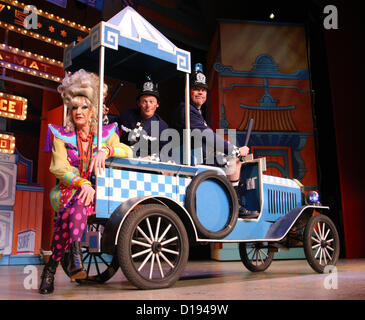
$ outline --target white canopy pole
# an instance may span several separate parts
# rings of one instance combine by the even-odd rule
[[[100,47],[99,62],[99,93],[98,114],[98,124],[97,143],[97,147],[98,151],[101,150],[102,146],[102,133],[103,113],[103,98],[104,78],[104,68],[105,52],[105,48],[102,44]]]
[[[187,165],[191,165],[191,140],[190,135],[191,137],[190,128],[190,90],[189,77],[189,73],[186,73],[185,95],[185,126],[184,139],[185,145],[184,143],[185,151],[185,159],[184,163]]]

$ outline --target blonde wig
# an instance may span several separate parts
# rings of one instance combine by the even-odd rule
[[[65,128],[66,132],[74,131],[76,130],[75,125],[73,121],[71,110],[73,106],[74,99],[77,97],[85,97],[89,102],[89,107],[92,111],[92,116],[90,126],[91,131],[95,136],[97,133],[98,107],[99,91],[99,77],[93,73],[87,72],[83,69],[81,69],[69,76],[67,75],[63,80],[61,84],[57,89],[61,96],[63,100],[64,105],[66,105],[68,110],[66,118]],[[108,88],[106,84],[104,84],[103,89],[103,102],[106,96]]]

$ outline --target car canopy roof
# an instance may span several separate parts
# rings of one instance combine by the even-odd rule
[[[136,11],[131,7],[127,6],[121,11],[106,22],[103,21],[93,27],[88,36],[77,44],[73,43],[64,50],[64,70],[73,72],[82,68],[88,71],[98,73],[99,69],[100,47],[105,47],[104,73],[106,76],[134,83],[138,83],[144,80],[146,75],[150,75],[153,81],[158,82],[167,79],[175,74],[179,71],[190,73],[190,52],[181,49],[176,46],[161,33]]]

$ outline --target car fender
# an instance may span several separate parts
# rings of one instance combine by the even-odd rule
[[[278,220],[274,223],[272,225],[267,232],[265,238],[268,241],[279,241],[285,237],[286,235],[294,225],[299,218],[314,209],[322,211],[323,210],[329,210],[329,206],[307,205],[297,207],[288,212],[287,214]]]
[[[190,216],[184,207],[176,201],[170,198],[163,196],[143,196],[131,198],[124,202],[118,207],[114,211],[104,226],[102,241],[102,251],[110,254],[114,254],[118,239],[121,227],[127,216],[139,205],[143,205],[152,203],[156,203],[164,205],[168,207],[178,215],[183,222],[187,230],[188,235],[190,239],[197,239],[197,231]]]

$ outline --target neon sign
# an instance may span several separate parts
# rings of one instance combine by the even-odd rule
[[[0,43],[0,67],[2,67],[35,76],[50,80],[57,82],[60,82],[64,76],[63,63],[54,59],[35,54],[13,47],[5,45]]]
[[[0,151],[1,153],[12,154],[14,153],[15,145],[15,137],[11,135],[7,134],[0,134]]]
[[[8,118],[10,118],[18,120],[25,120],[27,116],[27,99],[17,96],[0,92],[0,116]]]

